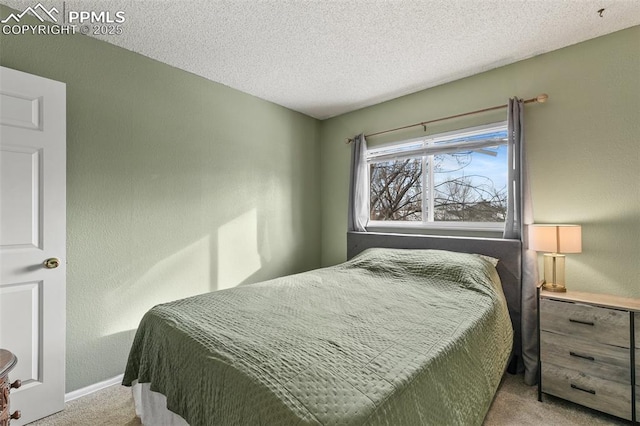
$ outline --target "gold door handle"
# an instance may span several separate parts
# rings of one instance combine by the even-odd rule
[[[57,268],[60,264],[60,259],[56,258],[49,258],[44,261],[44,266],[49,269],[53,269]]]

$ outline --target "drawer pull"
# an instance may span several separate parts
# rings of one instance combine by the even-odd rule
[[[584,359],[591,361],[595,361],[595,358],[591,356],[583,355],[570,351],[570,356],[576,357]]]
[[[596,392],[595,390],[585,389],[573,384],[571,384],[571,388],[574,389],[578,390],[594,395],[596,394]]]
[[[569,319],[570,322],[586,325],[593,326],[595,325],[594,322],[582,321],[581,320]]]

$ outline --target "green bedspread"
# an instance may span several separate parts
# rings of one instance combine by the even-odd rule
[[[501,379],[512,345],[512,327],[497,273],[491,261],[480,256],[433,250],[370,249],[344,264],[269,281],[206,294],[156,306],[143,317],[132,346],[123,384],[129,386],[136,380],[167,396],[167,407],[193,425],[480,425],[483,420]]]

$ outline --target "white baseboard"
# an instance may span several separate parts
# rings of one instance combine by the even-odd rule
[[[93,393],[113,385],[119,384],[123,381],[124,373],[114,377],[98,383],[76,390],[65,394],[65,403],[72,401],[79,398]]]

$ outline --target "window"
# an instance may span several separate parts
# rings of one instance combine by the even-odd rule
[[[507,123],[499,123],[486,126],[471,128],[368,149],[370,209],[370,226],[398,225],[403,226],[450,227],[488,229],[499,229],[504,225],[507,207],[507,176],[508,164]]]

